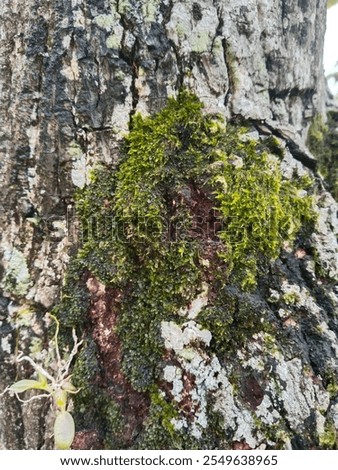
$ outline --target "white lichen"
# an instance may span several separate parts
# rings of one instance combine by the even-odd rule
[[[162,322],[162,334],[166,348],[173,351],[180,365],[178,373],[176,366],[167,366],[164,370],[164,379],[174,385],[178,378],[178,374],[186,375],[193,378],[193,387],[189,392],[191,405],[194,410],[194,421],[187,423],[185,418],[181,416],[172,421],[176,430],[186,429],[191,435],[197,439],[201,438],[204,430],[208,428],[208,399],[211,394],[215,400],[214,409],[223,416],[227,428],[233,429],[237,440],[244,440],[254,447],[258,444],[252,433],[254,423],[250,413],[237,407],[234,400],[233,389],[227,377],[226,372],[215,355],[209,356],[204,349],[210,344],[211,334],[208,330],[201,330],[195,321],[190,321],[180,326],[172,322]],[[176,386],[172,388],[173,400],[180,402],[183,393],[188,391]]]
[[[318,409],[326,411],[330,402],[329,394],[317,384],[313,383],[312,379],[304,374],[302,363],[300,359],[296,358],[290,361],[280,361],[277,366],[276,371],[281,383],[280,399],[282,400],[284,409],[285,409],[288,422],[293,430],[297,432],[301,431],[305,420],[312,415],[313,410]]]
[[[8,354],[10,354],[12,353],[12,349],[10,341],[10,337],[8,336],[1,339],[1,347],[2,351]]]
[[[31,281],[30,274],[28,268],[26,259],[23,253],[15,248],[10,249],[6,249],[4,253],[5,275],[3,283],[4,289],[16,295],[20,296],[24,296],[28,291],[31,286]]]
[[[175,323],[171,321],[169,322],[163,321],[161,324],[161,328],[162,336],[165,342],[165,347],[168,349],[172,349],[179,354],[185,347],[193,342],[198,342],[209,346],[212,336],[210,331],[201,328],[196,322],[192,321],[185,323],[180,327]]]

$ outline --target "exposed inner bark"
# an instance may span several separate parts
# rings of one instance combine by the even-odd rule
[[[121,434],[126,445],[130,445],[135,435],[139,432],[147,413],[149,406],[149,399],[146,394],[139,393],[133,389],[126,379],[121,369],[121,348],[120,341],[114,330],[118,319],[120,305],[122,293],[111,288],[107,288],[93,277],[89,276],[87,282],[87,287],[91,296],[91,305],[88,314],[91,326],[91,332],[86,332],[92,336],[98,348],[101,368],[103,372],[98,386],[108,390],[109,395],[120,407],[121,413],[123,418],[124,426]]]

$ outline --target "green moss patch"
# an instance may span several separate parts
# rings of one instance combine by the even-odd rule
[[[307,143],[312,153],[317,157],[319,165],[319,169],[327,184],[328,189],[336,200],[338,200],[338,161],[337,157],[338,153],[338,112],[332,111],[327,113],[327,120],[325,124],[321,115],[317,115],[313,120],[309,129]]]
[[[176,412],[153,392],[161,378],[165,351],[160,329],[162,321],[185,322],[180,314],[203,290],[203,282],[209,285],[209,305],[200,314],[199,320],[212,331],[214,354],[221,354],[234,345],[229,332],[236,330],[241,345],[255,331],[262,329],[261,320],[244,301],[239,304],[229,293],[225,294],[224,287],[231,284],[239,291],[254,288],[258,275],[271,259],[277,258],[284,240],[293,241],[304,223],[312,224],[315,218],[312,208],[312,198],[306,191],[307,182],[303,179],[283,180],[280,168],[280,148],[272,155],[271,142],[258,141],[247,137],[245,129],[225,124],[220,116],[203,114],[203,104],[193,95],[184,91],[175,99],[170,99],[163,110],[151,117],[135,116],[121,151],[121,160],[116,168],[98,168],[92,175],[91,184],[78,192],[76,200],[82,231],[82,244],[70,270],[63,292],[63,300],[57,311],[64,325],[82,327],[88,336],[98,328],[92,325],[93,317],[86,316],[85,311],[91,303],[85,283],[89,276],[121,296],[118,309],[113,310],[117,320],[114,330],[119,340],[120,371],[133,389],[150,397],[150,421],[153,429],[162,428],[166,437],[173,439],[170,421]],[[87,362],[80,357],[75,366],[75,386],[105,388],[105,397],[113,396],[108,378],[100,381],[88,372]],[[77,398],[77,410],[82,414],[92,399],[99,406],[96,398],[89,398],[84,390]],[[107,362],[106,351],[99,346],[95,354],[98,365]],[[114,408],[111,414],[116,425],[118,410]],[[115,434],[109,424],[109,435]]]

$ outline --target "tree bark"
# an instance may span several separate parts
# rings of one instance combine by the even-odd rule
[[[0,212],[1,234],[0,365],[0,392],[19,378],[29,378],[34,370],[15,363],[18,350],[28,353],[38,361],[46,362],[48,354],[48,331],[46,315],[58,302],[68,262],[75,250],[76,228],[73,223],[74,192],[89,183],[89,171],[99,163],[110,166],[119,159],[121,142],[135,113],[152,114],[163,108],[168,98],[184,87],[192,91],[205,105],[204,113],[220,113],[229,121],[246,122],[258,135],[275,135],[286,148],[284,169],[309,169],[319,182],[315,160],[305,145],[308,130],[316,114],[325,115],[325,87],[322,58],[326,13],[326,0],[191,1],[151,0],[147,1],[101,0],[2,0],[0,7],[0,53],[1,183]],[[336,446],[335,435],[338,429],[337,372],[338,347],[337,292],[333,286],[338,273],[336,204],[320,183],[317,198],[318,222],[307,251],[289,249],[283,252],[275,264],[283,274],[284,283],[277,294],[281,296],[296,291],[298,301],[292,307],[275,309],[267,302],[268,280],[255,294],[260,303],[270,310],[277,331],[274,354],[263,348],[261,336],[251,337],[227,364],[221,362],[217,373],[225,375],[228,386],[225,394],[217,387],[211,392],[226,423],[217,445],[226,448],[323,448]],[[45,416],[50,404],[42,400],[23,405],[8,393],[0,397],[0,449],[50,448],[51,444]],[[103,417],[91,423],[79,412],[76,446],[80,448],[101,447],[136,447],[147,418],[149,396],[139,395],[123,377],[125,400],[120,407],[131,408],[127,420],[128,438],[105,436]],[[92,302],[102,301],[109,317],[110,293],[96,280],[90,280],[88,290]],[[204,377],[193,377],[187,386],[202,394],[195,381],[216,373],[210,367],[214,355],[207,352]],[[100,357],[100,343],[95,342],[95,354]],[[196,434],[201,447],[210,445]],[[108,367],[101,356],[101,367]],[[95,337],[95,318],[91,320]]]

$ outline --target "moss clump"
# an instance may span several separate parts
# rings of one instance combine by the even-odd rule
[[[99,354],[96,346],[94,342],[90,339],[81,351],[76,361],[72,376],[72,382],[79,391],[74,397],[75,419],[79,428],[88,429],[100,429],[104,432],[98,437],[105,442],[107,447],[113,449],[119,449],[123,448],[123,440],[120,433],[123,425],[123,421],[119,407],[109,395],[105,389],[97,386],[101,379],[101,370],[98,359]]]
[[[82,327],[86,319],[86,315],[89,305],[89,297],[88,292],[85,286],[85,277],[86,263],[83,263],[81,258],[79,257],[69,263],[62,291],[61,301],[54,310],[54,314],[58,317],[63,328],[71,327],[75,326]]]
[[[328,449],[335,450],[338,448],[338,444],[337,433],[334,423],[332,421],[328,420],[325,425],[325,429],[324,433],[319,436],[319,443],[321,448],[324,449]]]
[[[90,385],[95,381],[96,381],[100,373],[100,369],[98,359],[97,360],[98,353],[96,345],[93,340],[89,340],[84,346],[78,356],[75,366],[73,370],[72,379],[74,386],[80,390],[81,400],[84,401],[90,401],[92,397],[91,396],[92,391]],[[77,397],[75,395],[75,400]]]
[[[285,420],[281,420],[277,423],[273,424],[267,424],[263,422],[261,418],[254,415],[253,417],[256,429],[264,436],[267,446],[267,450],[271,449],[278,450],[283,450],[287,448],[286,446],[289,445],[291,440],[293,436],[291,435],[287,425],[284,421]]]
[[[305,188],[307,183],[304,179],[283,180],[279,166],[279,160],[266,152],[261,143],[253,140],[242,140],[238,134],[231,136],[230,147],[223,151],[218,152],[219,159],[222,163],[223,169],[222,174],[218,172],[213,178],[214,192],[220,212],[225,222],[224,229],[219,235],[226,248],[221,255],[229,265],[230,269],[235,271],[240,277],[242,288],[251,287],[255,285],[257,275],[258,261],[263,256],[273,259],[278,257],[281,246],[283,240],[294,240],[304,223],[313,223],[315,216],[312,206],[312,198],[302,192]]]
[[[123,369],[136,390],[146,390],[155,380],[163,351],[163,345],[160,333],[160,325],[162,320],[172,318],[179,309],[188,302],[195,290],[195,286],[199,284],[198,272],[194,263],[194,252],[190,246],[184,253],[185,244],[181,243],[174,245],[167,248],[162,248],[162,260],[154,255],[145,262],[142,269],[136,273],[137,281],[133,283],[133,287],[122,308],[121,316],[118,324],[117,331],[123,346]]]
[[[293,240],[304,222],[313,222],[312,198],[304,192],[304,181],[295,178],[291,181],[283,180],[279,166],[279,157],[273,156],[266,143],[246,138],[245,129],[225,124],[219,116],[203,114],[201,102],[189,92],[181,92],[177,99],[170,99],[163,110],[151,117],[135,116],[121,152],[120,162],[115,169],[101,168],[93,172],[91,184],[77,193],[77,211],[82,227],[82,244],[67,279],[58,313],[65,326],[84,326],[84,312],[88,305],[88,298],[84,293],[86,276],[93,276],[112,291],[120,293],[116,328],[122,352],[121,369],[134,390],[151,393],[151,410],[146,432],[148,442],[163,429],[163,443],[171,440],[171,420],[162,418],[173,413],[153,392],[161,377],[164,348],[160,327],[162,321],[186,321],[178,315],[202,290],[203,282],[208,281],[210,295],[215,299],[201,315],[201,320],[214,334],[214,349],[217,354],[243,343],[248,336],[262,328],[261,319],[244,300],[238,301],[229,294],[224,294],[224,285],[230,282],[237,284],[237,291],[254,286],[260,269],[278,255],[283,239]],[[76,406],[87,419],[98,419],[95,414],[89,416],[86,409],[94,403],[100,413],[101,394],[98,380],[92,372],[93,353],[86,348],[87,359],[80,356],[75,366],[74,385],[88,387],[76,397]],[[194,444],[179,440],[182,447]],[[116,422],[115,408],[110,414]]]
[[[179,430],[175,429],[175,422],[184,417],[180,411],[179,404],[173,401],[169,401],[162,392],[154,386],[151,395],[151,403],[148,417],[145,424],[145,431],[140,440],[136,442],[137,449],[165,449],[194,450],[201,449],[201,442],[204,449],[217,449],[224,448],[225,438],[224,433],[225,425],[223,416],[218,412],[214,410],[214,401],[213,397],[208,397],[207,405],[208,427],[202,430],[202,436],[200,441],[189,434],[187,428],[183,428]]]
[[[338,383],[337,372],[331,369],[327,371],[326,372],[324,378],[324,385],[326,389],[329,393],[332,400],[338,396]]]
[[[304,179],[283,180],[279,167],[279,160],[266,151],[271,144],[244,138],[245,129],[229,126],[225,127],[220,117],[202,114],[202,104],[191,94],[184,92],[176,100],[172,99],[161,112],[150,118],[142,118],[139,114],[134,118],[131,131],[126,140],[123,159],[116,172],[109,177],[99,171],[93,177],[93,183],[78,197],[78,208],[87,236],[91,236],[94,229],[87,224],[94,224],[99,235],[95,248],[99,255],[94,257],[101,269],[109,262],[108,272],[113,281],[112,265],[117,275],[127,261],[128,249],[134,251],[134,260],[131,264],[135,264],[135,255],[140,258],[139,263],[146,263],[150,256],[164,257],[163,241],[172,242],[170,230],[176,229],[176,241],[182,243],[178,253],[193,253],[196,247],[186,247],[192,243],[189,231],[192,220],[189,204],[181,198],[182,188],[194,186],[204,187],[213,200],[224,229],[217,234],[224,243],[224,250],[220,254],[228,264],[228,270],[242,274],[242,287],[254,285],[257,272],[257,258],[264,254],[267,258],[277,258],[283,240],[295,238],[303,223],[313,221],[312,198],[304,193],[307,183]],[[84,247],[84,254],[93,253],[93,242]],[[108,226],[109,222],[115,224],[115,234]],[[126,273],[123,269],[119,279],[126,278]],[[95,272],[99,269],[90,263],[90,267]]]
[[[211,350],[220,357],[232,354],[240,348],[244,346],[246,342],[250,340],[254,334],[263,331],[268,332],[272,330],[265,318],[264,306],[256,304],[254,300],[249,294],[242,294],[239,290],[226,288],[219,292],[217,299],[214,304],[203,309],[199,317],[199,323],[212,333]]]
[[[150,395],[151,401],[148,418],[146,419],[144,432],[135,444],[135,448],[140,449],[177,449],[181,450],[216,449],[223,449],[228,447],[226,439],[231,440],[231,436],[225,436],[226,425],[223,415],[219,412],[215,410],[215,398],[210,394],[207,398],[207,406],[206,411],[208,424],[206,428],[200,428],[201,436],[199,439],[189,434],[189,429],[186,425],[180,426],[178,430],[174,427],[181,421],[188,423],[187,414],[180,409],[180,404],[167,398],[163,392],[154,385]]]
[[[207,398],[207,410],[206,408],[208,425],[206,429],[203,430],[202,435],[202,441],[205,449],[209,450],[212,449],[227,449],[230,447],[229,444],[233,437],[232,433],[227,435],[225,433],[227,426],[223,414],[215,409],[215,397],[210,393]]]
[[[283,293],[282,299],[286,305],[295,305],[300,300],[300,296],[298,292],[288,292],[284,294]]]
[[[172,403],[166,400],[162,393],[154,386],[150,395],[151,399],[151,403],[149,411],[149,415],[145,423],[145,431],[136,445],[138,449],[182,449],[182,440],[183,436],[175,430],[173,420],[178,417],[178,412]]]
[[[154,381],[162,350],[159,327],[162,320],[167,320],[188,303],[198,291],[203,271],[200,261],[204,233],[199,237],[193,236],[194,206],[198,203],[191,194],[198,188],[204,188],[205,196],[211,200],[223,229],[213,235],[220,243],[219,255],[227,263],[228,276],[231,272],[244,288],[255,285],[259,258],[277,258],[282,240],[294,238],[304,221],[312,219],[311,197],[300,195],[301,182],[284,181],[279,170],[279,160],[267,152],[263,143],[244,138],[245,130],[230,126],[226,128],[221,118],[213,115],[203,115],[201,102],[191,94],[183,91],[176,100],[171,99],[163,110],[153,117],[143,118],[138,114],[133,120],[132,128],[126,139],[120,164],[113,174],[97,171],[92,178],[92,184],[78,195],[78,211],[83,224],[84,242],[80,255],[85,261],[88,270],[106,284],[124,289],[129,285],[128,297],[124,303],[117,329],[123,346],[123,369],[136,390],[146,390]]]
[[[338,161],[337,157],[338,153],[338,112],[332,111],[327,113],[327,121],[325,124],[321,115],[317,115],[313,120],[308,133],[307,143],[311,152],[318,158],[319,169],[327,184],[329,190],[337,201],[338,199]]]

